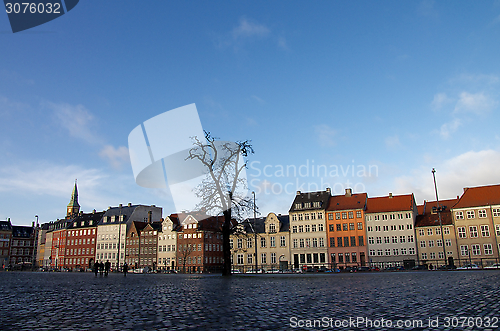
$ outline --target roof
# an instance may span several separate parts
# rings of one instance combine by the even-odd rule
[[[0,231],[10,231],[12,230],[12,226],[10,222],[11,221],[0,221]]]
[[[253,218],[247,219],[238,224],[244,225],[243,226],[245,233],[265,233],[265,222],[268,217],[259,217],[254,220]],[[290,228],[289,215],[276,215],[276,216],[280,222],[280,228],[278,232],[288,232]],[[255,232],[254,231],[255,228]]]
[[[12,235],[13,237],[22,238],[30,238],[33,232],[33,227],[25,226],[12,226]]]
[[[325,209],[328,203],[331,194],[329,188],[325,191],[312,192],[302,193],[298,191],[296,196],[289,211],[290,212],[309,210]],[[312,202],[320,202],[320,207],[315,207]],[[308,202],[311,202],[311,206],[306,208],[304,204]],[[297,204],[300,204],[301,208],[296,208]]]
[[[493,205],[500,205],[500,185],[490,185],[488,186],[482,186],[478,187],[464,188],[464,192],[455,206],[453,206],[454,209],[463,208],[484,206]]]
[[[390,212],[403,211],[412,211],[414,207],[415,203],[413,194],[401,195],[395,195],[389,194],[389,196],[369,198],[367,200],[367,206],[366,213]]]
[[[72,218],[68,221],[68,225],[67,227],[68,229],[72,229],[90,227],[97,226],[97,225],[102,218],[105,212],[103,210],[102,212],[84,213],[78,214],[78,216]],[[90,223],[92,220],[92,224]],[[83,224],[82,226],[82,222],[84,222]]]
[[[77,184],[75,180],[75,184],[72,193],[70,201],[68,205],[68,207],[80,207],[80,205],[78,203],[78,193]]]
[[[435,226],[439,226],[439,217],[438,213],[432,213],[433,207],[437,207],[437,201],[424,201],[424,205],[418,206],[419,211],[419,215],[417,215],[415,225],[416,227]],[[446,208],[441,214],[441,223],[444,225],[450,225],[454,223],[452,223],[451,208],[457,203],[458,199],[441,200],[439,205]]]
[[[353,209],[365,209],[366,207],[368,197],[367,193],[357,193],[359,194],[343,195],[337,195],[330,198],[327,210],[330,211],[346,210]]]

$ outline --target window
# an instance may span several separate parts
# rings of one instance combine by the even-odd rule
[[[362,236],[358,236],[358,246],[364,246],[364,237]]]
[[[343,246],[342,237],[337,237],[337,247],[341,247]]]
[[[481,225],[481,236],[484,237],[488,237],[490,236],[489,227],[488,225]]]
[[[269,232],[274,233],[276,232],[276,225],[274,224],[270,224],[269,227]]]
[[[317,218],[320,219],[322,219],[322,213],[318,212],[317,214]]]
[[[428,228],[427,231],[427,235],[432,236],[433,234],[433,232],[432,228]]]
[[[448,247],[452,246],[452,242],[451,239],[445,239],[445,245]]]
[[[292,233],[297,233],[297,226],[295,225],[293,226],[292,227]]]
[[[382,220],[387,220],[388,219],[387,215],[382,215]]]
[[[389,218],[392,220],[396,219],[395,218],[395,214],[391,214],[390,216],[389,214]]]
[[[276,253],[271,253],[271,264],[276,264]]]
[[[477,226],[470,226],[469,229],[470,238],[476,238],[478,237],[478,233]]]
[[[374,249],[370,249],[369,251],[369,255],[371,256],[375,256],[376,254],[376,253]]]
[[[293,248],[298,248],[298,239],[293,239]]]
[[[343,231],[348,231],[348,224],[347,223],[343,223],[342,226]]]
[[[438,254],[438,258],[440,259],[444,259],[444,253],[441,251],[439,251]]]
[[[330,237],[330,247],[335,247],[335,238],[334,237]]]
[[[408,247],[408,254],[413,255],[415,254],[415,248],[414,247],[410,247],[409,249]]]
[[[308,224],[306,225],[305,226],[305,232],[310,232],[310,225]]]
[[[393,248],[393,254],[394,256],[398,256],[399,254],[399,250],[395,248],[394,250]]]
[[[260,242],[261,240],[261,248],[265,248],[266,246],[266,238],[262,237],[261,238]]]
[[[343,263],[344,262],[343,253],[339,253],[338,256],[338,261],[339,263]]]
[[[350,253],[345,253],[345,261],[346,263],[350,263]]]
[[[247,248],[252,248],[253,244],[252,238],[247,238]]]
[[[276,247],[276,241],[274,236],[270,237],[270,247],[274,247],[272,248]]]
[[[230,249],[233,249],[233,240],[234,239],[230,238]]]
[[[298,229],[299,231],[298,232],[300,233],[304,232],[303,229],[303,225],[299,225]]]
[[[406,241],[406,237],[404,236],[400,236],[399,240],[400,238],[400,243],[405,243]]]
[[[442,247],[443,245],[442,239],[438,239],[436,240],[436,244],[438,247]]]
[[[436,235],[441,235],[441,229],[440,228],[437,228],[435,229]]]
[[[369,237],[368,240],[368,244],[372,245],[373,243],[374,245],[374,237]]]
[[[292,221],[296,221],[297,219],[297,215],[296,214],[292,214]]]
[[[401,248],[401,255],[406,255],[406,248]]]
[[[336,224],[336,230],[338,231],[342,231],[342,229],[341,224]]]
[[[411,224],[407,224],[407,229],[412,229],[413,227],[413,225]]]
[[[469,255],[468,250],[468,246],[466,245],[461,245],[460,247],[460,251],[462,256],[467,256]]]
[[[261,256],[261,262],[262,264],[266,264],[267,262],[266,253],[262,253]]]
[[[237,257],[237,264],[242,264],[244,263],[243,258],[243,254],[238,254]]]
[[[429,243],[429,247],[434,247],[434,240],[429,240],[428,245]]]
[[[396,236],[392,236],[391,241],[393,242],[391,243],[396,243],[397,245],[398,241],[398,237]]]
[[[325,247],[324,238],[319,238],[319,247]]]
[[[331,253],[330,260],[331,263],[335,263],[336,261],[335,257],[335,253]]]
[[[247,264],[252,264],[253,262],[253,255],[251,254],[247,254]]]
[[[316,232],[316,224],[312,224],[311,226],[311,230],[312,232]]]
[[[378,244],[382,244],[382,237],[376,237],[376,243]]]
[[[500,209],[493,209],[493,216],[495,217],[499,217],[500,215]]]
[[[334,224],[329,224],[329,230],[330,232],[334,232]]]
[[[375,215],[374,218],[375,222],[376,221],[380,220],[380,215]]]
[[[353,211],[349,211],[348,214],[349,219],[353,219],[354,217]]]
[[[303,220],[303,214],[298,214],[298,220],[301,221]]]
[[[302,209],[302,203],[296,203],[295,205],[295,209]]]
[[[323,224],[318,224],[318,231],[322,232],[323,230],[324,232],[324,228]]]
[[[473,210],[468,210],[467,213],[467,217],[468,219],[472,219],[475,218],[475,211]]]
[[[422,259],[425,260],[427,259],[427,253],[422,253]]]
[[[347,212],[342,212],[342,219],[347,219]]]
[[[382,249],[378,249],[377,252],[377,256],[382,256],[383,254],[383,250]]]
[[[344,245],[345,247],[349,247],[349,237],[344,237]]]
[[[386,256],[390,256],[391,254],[391,250],[389,249],[385,249],[385,254]]]
[[[431,252],[429,253],[430,259],[435,259],[436,257],[435,252]]]
[[[328,213],[328,220],[333,220],[333,213]]]
[[[280,239],[280,247],[286,247],[286,238],[285,236],[281,236]]]
[[[377,226],[379,225],[375,226],[375,231],[381,231],[381,226]]]
[[[362,222],[358,222],[357,225],[357,229],[359,230],[363,230],[363,223]]]
[[[351,236],[350,239],[350,246],[355,247],[356,245],[356,238],[355,236]]]
[[[300,248],[304,248],[305,246],[305,242],[303,238],[302,237],[299,241],[299,246]]]
[[[389,231],[389,227],[385,225],[383,227],[383,231]]]
[[[458,211],[456,212],[455,213],[455,218],[458,220],[463,220],[464,218],[463,211]]]
[[[349,223],[349,230],[355,230],[355,224],[353,223]]]
[[[241,249],[243,245],[242,244],[243,240],[242,238],[238,238],[237,241],[237,248],[240,249]]]
[[[481,251],[480,246],[479,244],[473,244],[472,247],[472,254],[475,255],[481,255]]]
[[[317,238],[313,238],[312,241],[312,247],[318,247],[317,244],[318,246]]]
[[[425,248],[426,246],[426,241],[420,241],[420,246],[421,248]]]
[[[458,229],[458,234],[459,238],[463,238],[462,239],[467,237],[466,234],[466,232],[465,227],[460,227],[456,228]]]
[[[362,216],[362,215],[361,211],[357,210],[359,211],[356,211],[356,218],[361,218]]]
[[[497,236],[500,236],[500,224],[496,224],[498,225],[495,225],[496,233]]]
[[[492,245],[490,244],[484,244],[483,246],[484,250],[484,254],[487,255],[493,255]]]
[[[390,243],[390,237],[386,236],[385,238],[384,236],[384,243]]]

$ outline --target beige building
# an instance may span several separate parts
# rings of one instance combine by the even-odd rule
[[[295,269],[301,268],[302,269],[319,268],[323,267],[328,269],[328,258],[327,235],[325,217],[325,211],[328,205],[331,194],[330,187],[324,191],[303,193],[298,191],[289,212],[291,237],[291,249],[292,267]]]
[[[416,245],[414,225],[418,211],[413,194],[399,195],[394,195],[390,192],[388,196],[368,198],[367,207],[365,214],[366,226],[368,241],[368,247],[369,261],[372,266],[376,266],[380,268],[399,266],[403,266],[408,269],[418,263],[418,254]]]
[[[275,272],[288,269],[290,261],[290,244],[289,215],[270,213],[264,218],[248,219],[238,224],[230,238],[231,254],[233,270],[238,270],[242,272],[253,271],[257,262],[257,270],[265,272]],[[257,244],[255,246],[255,237]],[[255,248],[257,248],[257,255],[256,253]]]
[[[158,237],[158,268],[162,270],[166,270],[175,269],[176,263],[177,232],[174,230],[177,228],[179,220],[175,217],[170,217],[166,216],[162,221],[162,230]]]
[[[419,253],[420,261],[431,269],[441,267],[448,265],[453,266],[458,258],[458,252],[454,226],[451,213],[451,208],[457,203],[458,199],[452,199],[440,201],[442,231],[440,226],[437,201],[424,201],[423,205],[418,206],[419,214],[416,219],[416,223],[415,227],[416,231],[417,245]],[[445,258],[445,251],[446,253],[446,261]]]
[[[500,184],[480,187],[464,188],[464,192],[457,203],[452,208],[452,213],[455,224],[456,237],[459,255],[459,264],[461,266],[472,263],[484,267],[499,262],[500,222]]]

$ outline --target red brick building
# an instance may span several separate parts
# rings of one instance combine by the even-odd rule
[[[104,214],[104,212],[96,212],[94,209],[93,213],[81,213],[77,216],[73,218],[68,222],[67,231],[67,241],[64,267],[75,270],[84,269],[91,269],[95,261],[94,258],[95,254],[97,230],[97,225]]]
[[[130,267],[131,268],[143,268],[147,267],[153,270],[156,270],[157,260],[158,238],[159,231],[160,233],[162,229],[161,222],[145,222],[133,221],[127,233],[126,240],[126,253],[125,260]]]
[[[169,218],[179,218],[180,224],[177,230],[178,234],[177,246],[177,268],[182,272],[190,273],[195,272],[221,272],[223,265],[223,249],[222,226],[224,221],[223,217],[210,217],[198,221],[195,214],[191,215],[183,213],[184,214],[172,214]]]

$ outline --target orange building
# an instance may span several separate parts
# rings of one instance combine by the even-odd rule
[[[331,196],[326,213],[329,263],[333,267],[341,268],[363,266],[366,264],[367,251],[365,222],[364,215],[368,198],[366,193],[352,194],[352,189],[346,189],[345,195]]]

